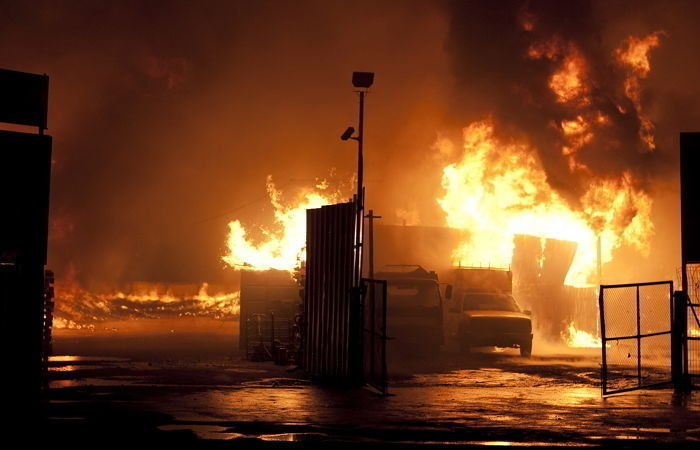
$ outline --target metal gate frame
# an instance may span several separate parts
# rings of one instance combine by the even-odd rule
[[[602,356],[601,377],[602,395],[608,395],[653,387],[667,384],[672,382],[671,375],[671,367],[669,367],[669,379],[666,381],[648,384],[642,384],[642,339],[655,336],[669,335],[669,342],[672,338],[673,302],[673,281],[654,282],[610,285],[601,285],[599,295],[599,305],[601,332],[601,342]],[[608,337],[606,332],[605,315],[605,291],[618,288],[636,288],[636,335]],[[613,390],[608,389],[607,343],[614,341],[627,340],[630,339],[637,339],[637,386],[633,387]],[[640,326],[641,322],[640,299],[639,293],[640,287],[659,285],[665,284],[669,286],[669,326],[667,331],[653,333],[641,334]],[[672,349],[672,344],[670,344],[670,349]]]
[[[700,368],[698,350],[698,344],[692,345],[692,341],[696,343],[700,341],[700,334],[693,334],[688,332],[688,330],[700,330],[700,303],[695,303],[691,301],[690,297],[687,297],[687,309],[690,314],[687,314],[688,321],[692,321],[696,324],[693,328],[689,328],[686,321],[686,328],[684,352],[684,361],[685,375],[690,387],[695,386],[694,379],[700,379]]]
[[[679,316],[679,324],[682,328],[683,360],[683,389],[696,387],[697,381],[700,377],[700,336],[700,262],[692,261],[687,261],[681,269],[683,283],[686,290],[684,298],[682,302],[684,309]]]
[[[386,355],[387,329],[387,281],[363,278],[362,283],[363,307],[363,377],[366,384],[376,389],[383,395],[388,395],[388,380]]]

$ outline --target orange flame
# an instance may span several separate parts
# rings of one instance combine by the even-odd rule
[[[571,322],[568,327],[565,333],[561,334],[569,347],[578,348],[600,348],[602,345],[602,340],[592,334],[576,328],[573,322]]]
[[[328,184],[325,180],[318,183],[314,189],[306,189],[298,201],[290,205],[284,204],[282,200],[282,192],[275,187],[271,176],[267,176],[267,190],[271,203],[274,208],[274,221],[276,225],[274,229],[262,228],[263,239],[258,244],[249,239],[247,231],[238,219],[228,223],[229,230],[227,241],[228,253],[221,259],[231,267],[252,270],[267,270],[272,269],[292,271],[300,265],[306,258],[305,252],[306,232],[306,209],[317,208],[339,201],[340,195],[336,192],[327,192]]]
[[[503,142],[495,137],[493,121],[485,120],[472,124],[464,129],[464,151],[461,160],[444,168],[442,180],[444,195],[437,200],[445,213],[448,226],[468,231],[471,235],[453,254],[454,261],[464,265],[486,265],[505,267],[510,265],[514,246],[513,238],[516,233],[577,242],[578,248],[565,284],[586,286],[596,267],[598,235],[602,240],[602,262],[611,261],[613,250],[623,244],[629,244],[644,252],[648,251],[649,238],[654,229],[650,220],[651,200],[645,193],[635,189],[631,174],[625,173],[620,178],[594,179],[581,199],[581,210],[575,210],[548,184],[545,172],[531,147],[517,142]],[[445,145],[443,140],[435,145]]]
[[[637,112],[641,122],[640,126],[639,135],[646,145],[649,151],[653,151],[656,146],[654,136],[654,126],[651,120],[642,112],[641,97],[641,80],[647,77],[651,69],[649,58],[650,51],[660,45],[660,39],[665,33],[661,31],[657,31],[642,38],[630,37],[626,42],[626,47],[623,49],[617,49],[615,53],[619,63],[629,71],[624,83],[625,94],[632,102]]]
[[[233,318],[239,314],[239,292],[219,292],[213,295],[208,293],[209,287],[208,283],[202,283],[196,294],[174,293],[174,289],[169,286],[149,284],[135,286],[133,292],[126,292],[95,293],[87,291],[74,284],[60,284],[56,285],[56,307],[53,324],[56,329],[73,329],[94,330],[98,324],[106,321],[140,319],[149,319],[189,317],[207,317],[217,319]],[[191,286],[184,290],[191,292]]]
[[[457,263],[472,265],[509,266],[512,256],[514,234],[521,234],[573,241],[579,244],[565,284],[585,286],[596,269],[598,238],[602,242],[601,263],[611,261],[613,250],[623,245],[629,245],[646,255],[649,250],[649,240],[654,231],[651,216],[652,199],[639,188],[630,171],[614,176],[596,177],[578,157],[579,151],[592,142],[597,131],[610,125],[610,118],[591,103],[587,63],[577,45],[556,35],[548,40],[539,40],[529,47],[527,57],[534,59],[547,59],[555,64],[547,83],[556,101],[569,110],[569,117],[554,125],[562,137],[561,154],[566,158],[570,172],[588,178],[588,185],[578,199],[566,201],[548,184],[547,177],[534,149],[521,142],[499,140],[495,136],[494,123],[490,120],[475,122],[464,129],[464,152],[460,160],[444,168],[442,182],[445,193],[438,201],[446,215],[446,221],[449,226],[466,230],[472,235],[452,254]],[[616,51],[617,61],[629,72],[624,84],[626,94],[632,102],[640,118],[639,136],[651,151],[654,147],[653,123],[641,113],[640,82],[650,71],[649,52],[658,45],[662,32],[657,32],[640,39],[632,37],[626,41],[626,48]],[[435,144],[443,154],[450,154],[449,143],[442,139]]]
[[[549,78],[548,85],[556,97],[557,102],[562,103],[577,102],[585,105],[589,101],[587,97],[589,89],[585,82],[587,75],[587,67],[586,62],[579,50],[573,43],[566,42],[556,37],[547,41],[540,41],[532,45],[528,51],[528,56],[533,59],[548,59],[558,63],[559,67]]]

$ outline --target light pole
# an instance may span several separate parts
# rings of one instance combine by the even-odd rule
[[[357,288],[361,288],[362,268],[363,220],[364,214],[363,158],[364,116],[364,104],[365,96],[373,83],[374,77],[374,73],[370,72],[353,72],[352,79],[352,83],[359,95],[359,107],[358,130],[357,136],[353,136],[355,129],[349,126],[341,136],[341,140],[347,140],[352,139],[358,142],[357,190],[356,197],[357,212],[356,226],[356,252],[355,257],[356,275],[355,284]]]
[[[341,136],[341,140],[354,139],[358,144],[357,191],[355,196],[356,212],[353,287],[354,304],[352,308],[350,325],[351,333],[350,340],[356,344],[351,346],[354,350],[350,356],[350,372],[359,385],[363,382],[363,330],[364,326],[363,311],[362,277],[364,201],[363,170],[364,107],[364,100],[369,88],[373,84],[374,74],[369,72],[353,72],[352,83],[359,96],[359,115],[357,136],[353,136],[355,129],[349,126]]]

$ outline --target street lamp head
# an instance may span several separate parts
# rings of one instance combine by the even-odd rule
[[[354,127],[348,127],[345,131],[341,136],[340,139],[344,141],[346,141],[351,138],[351,137],[355,131]]]
[[[374,73],[370,72],[353,72],[352,79],[352,83],[354,87],[361,88],[369,88],[373,83],[374,77]]]

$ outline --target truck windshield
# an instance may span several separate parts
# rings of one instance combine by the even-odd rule
[[[388,282],[387,293],[390,306],[399,307],[422,307],[433,308],[440,306],[440,299],[438,286],[435,282],[424,280],[409,280],[393,281]]]
[[[484,310],[505,311],[520,312],[520,309],[512,296],[501,294],[469,293],[464,295],[463,308],[464,311],[473,310]]]

